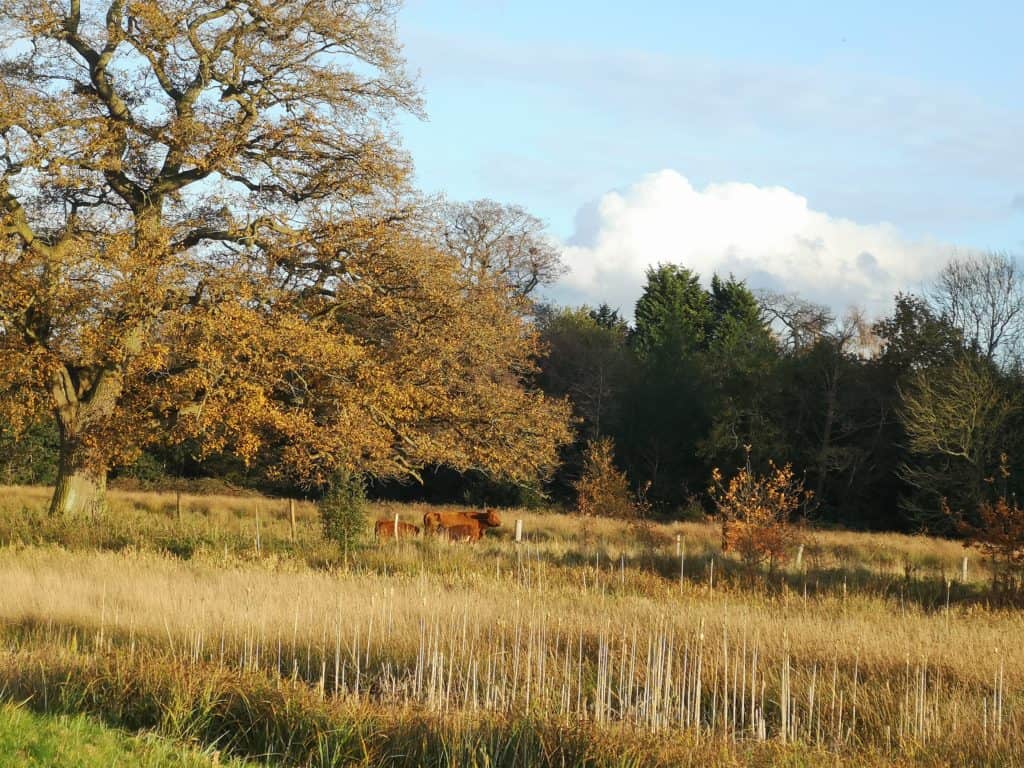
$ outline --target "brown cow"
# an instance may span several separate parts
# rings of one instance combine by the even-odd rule
[[[376,522],[375,527],[375,537],[379,539],[387,539],[395,537],[395,522],[393,518],[391,519],[381,519]],[[420,528],[413,524],[399,521],[398,526],[398,538],[408,538],[418,536],[420,532]]]
[[[455,525],[460,525],[467,524],[470,520],[468,514],[464,512],[441,511],[433,510],[424,514],[423,519],[424,530],[429,533],[440,533],[446,528]]]
[[[493,509],[488,508],[478,512],[466,512],[432,511],[425,514],[423,520],[425,531],[429,533],[441,533],[454,526],[475,526],[479,532],[478,538],[482,535],[485,529],[492,527],[497,527],[501,525],[500,515]]]

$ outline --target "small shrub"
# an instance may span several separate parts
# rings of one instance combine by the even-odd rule
[[[976,525],[953,515],[945,498],[941,503],[944,514],[955,519],[959,531],[964,535],[971,546],[979,550],[988,561],[992,572],[994,585],[1010,592],[1016,592],[1024,588],[1024,509],[1014,496],[1007,494],[1005,487],[1010,477],[1009,462],[1006,454],[1001,454],[998,479],[1004,490],[995,501],[984,501],[979,505]],[[989,480],[995,484],[996,477]]]
[[[761,477],[751,470],[748,453],[747,464],[725,485],[720,469],[714,468],[712,475],[713,483],[709,492],[722,518],[722,552],[735,550],[750,570],[767,561],[770,573],[777,563],[785,562],[790,549],[800,542],[799,531],[791,522],[797,511],[806,505],[812,494],[804,490],[802,481],[795,478],[790,464],[779,468],[770,461],[770,473]]]
[[[632,519],[638,516],[638,507],[629,487],[625,473],[617,469],[614,464],[614,443],[609,437],[588,443],[583,475],[575,485],[577,493],[577,510],[584,515]]]
[[[365,534],[367,529],[365,486],[361,476],[347,472],[337,472],[333,478],[327,491],[318,505],[325,538],[338,544],[342,551],[346,564],[350,550],[357,546]]]
[[[671,537],[653,524],[650,518],[653,507],[646,496],[652,484],[648,481],[637,490],[633,517],[629,524],[629,530],[638,541],[645,547],[649,549],[655,549],[666,545],[671,541]]]

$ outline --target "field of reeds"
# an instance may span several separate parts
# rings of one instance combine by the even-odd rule
[[[55,521],[45,515],[46,489],[0,488],[0,693],[44,713],[87,714],[119,728],[143,730],[272,765],[615,765],[1024,765],[1024,614],[993,592],[984,562],[954,542],[907,536],[808,530],[803,546],[777,573],[752,572],[720,552],[720,532],[712,522],[643,525],[503,509],[504,525],[474,545],[422,539],[367,543],[346,561],[321,536],[314,506],[254,497],[112,492],[110,513],[96,520]],[[371,515],[419,522],[423,507],[378,504]],[[517,544],[512,534],[515,519],[523,520],[525,538]]]

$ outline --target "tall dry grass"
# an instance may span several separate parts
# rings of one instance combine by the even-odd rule
[[[506,512],[506,528],[475,547],[427,539],[367,546],[346,570],[317,539],[314,510],[302,506],[297,541],[292,541],[285,503],[266,500],[197,501],[178,519],[166,509],[169,496],[112,495],[113,515],[105,521],[75,523],[43,540],[19,534],[17,509],[0,510],[0,582],[6,586],[0,608],[7,672],[26,661],[88,670],[116,658],[129,669],[146,659],[188,675],[238,675],[296,686],[328,708],[339,706],[385,719],[412,712],[436,722],[532,723],[534,727],[611,734],[645,745],[636,764],[654,764],[660,750],[681,736],[733,761],[752,745],[771,745],[771,755],[820,754],[855,764],[877,760],[1006,764],[1019,760],[1024,649],[1012,640],[1024,632],[1021,612],[986,606],[985,574],[972,557],[967,584],[958,583],[964,550],[954,543],[909,537],[823,532],[813,534],[800,563],[770,582],[752,576],[720,556],[716,527],[698,522],[635,528],[607,519],[586,522],[565,515]],[[135,543],[102,551],[90,546],[100,526],[117,527],[126,519],[135,527]],[[224,526],[181,556],[151,542],[160,536]],[[423,509],[377,504],[372,515],[413,520]],[[256,503],[266,517],[259,551],[254,542]],[[510,521],[523,518],[528,541],[513,543]],[[18,505],[32,492],[18,490]]]

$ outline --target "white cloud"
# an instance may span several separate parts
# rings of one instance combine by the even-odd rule
[[[783,187],[763,187],[735,182],[712,184],[698,191],[677,171],[665,170],[647,176],[623,192],[610,192],[579,212],[574,235],[564,249],[564,259],[570,270],[559,287],[575,301],[608,302],[630,317],[650,265],[676,262],[694,270],[707,282],[713,273],[745,279],[751,287],[794,292],[842,311],[853,304],[877,315],[887,310],[896,291],[916,289],[950,257],[951,248],[935,242],[907,240],[891,224],[862,224],[810,209],[807,199]]]

